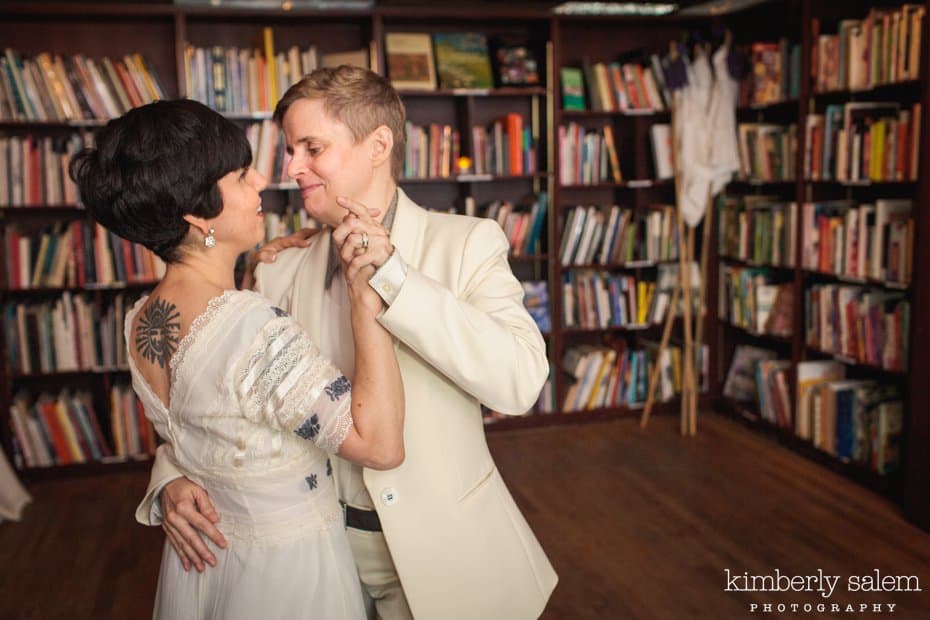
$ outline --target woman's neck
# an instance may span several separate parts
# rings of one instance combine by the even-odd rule
[[[167,266],[164,281],[188,281],[198,285],[209,285],[221,290],[235,289],[235,275],[234,271],[235,261],[224,260],[218,256],[208,256],[204,253],[187,254],[182,259]]]

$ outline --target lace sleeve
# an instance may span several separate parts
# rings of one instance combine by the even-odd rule
[[[313,441],[321,448],[334,454],[343,442],[352,424],[350,405],[350,383],[330,361],[323,357],[317,347],[292,318],[285,316],[277,316],[266,323],[237,362],[234,376],[236,393],[244,416],[254,422],[268,425],[277,430],[293,432],[305,439]]]

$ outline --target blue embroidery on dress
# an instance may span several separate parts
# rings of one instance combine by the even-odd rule
[[[271,310],[277,317],[283,317],[288,316],[287,312],[277,307],[273,306],[272,305]]]
[[[316,474],[312,474],[305,479],[311,491],[317,488],[317,478]]]
[[[325,389],[326,394],[330,397],[331,401],[336,401],[343,395],[350,391],[351,385],[347,378],[344,376],[340,376],[340,377],[327,386]]]
[[[317,414],[314,414],[309,418],[299,427],[295,431],[296,434],[302,438],[307,440],[311,440],[320,432],[320,423]]]
[[[332,465],[330,459],[327,459],[326,464],[326,475],[328,476],[332,476]]]

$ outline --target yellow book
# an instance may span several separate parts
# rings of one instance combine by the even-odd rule
[[[680,347],[670,347],[670,352],[672,363],[673,384],[675,393],[680,393],[682,385],[681,360],[681,354]]]
[[[620,168],[617,150],[611,125],[605,125],[603,128],[605,143],[607,150],[613,181],[619,183],[623,181],[622,173]]]
[[[269,84],[269,91],[270,97],[269,106],[272,108],[277,104],[279,97],[277,75],[275,68],[274,57],[274,48],[273,31],[271,27],[264,27],[263,32],[264,52],[265,56],[267,73],[266,73]]]
[[[124,427],[118,394],[115,389],[110,391],[110,399],[111,432],[112,432],[114,452],[116,456],[126,456],[128,452],[124,435]]]
[[[869,159],[869,179],[875,181],[880,181],[882,176],[882,157],[884,150],[884,119],[878,119],[873,122],[869,129],[870,146]]]
[[[645,323],[646,317],[646,313],[648,309],[647,302],[647,284],[644,280],[637,283],[637,316],[636,321],[639,325]]]
[[[615,364],[616,358],[616,350],[609,349],[604,352],[603,361],[595,377],[592,390],[585,407],[587,409],[593,409],[602,405],[605,397],[611,372]]]
[[[55,108],[59,118],[66,120],[75,119],[75,113],[71,107],[71,103],[63,86],[59,81],[51,57],[47,52],[43,52],[36,57],[36,61],[41,71],[50,92],[51,102]]]
[[[49,249],[49,245],[51,241],[50,234],[46,233],[41,236],[40,244],[32,274],[31,283],[31,287],[38,287],[42,285],[43,279],[43,268],[46,261],[46,255]]]
[[[87,458],[82,449],[76,435],[77,431],[71,421],[64,398],[61,395],[55,402],[55,414],[60,425],[70,453],[72,462],[86,462]]]
[[[157,101],[161,98],[161,94],[158,88],[155,84],[150,74],[140,53],[136,53],[129,57],[133,62],[147,89],[150,95],[152,102]]]

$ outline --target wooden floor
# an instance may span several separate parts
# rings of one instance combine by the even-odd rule
[[[893,506],[855,485],[787,451],[736,422],[711,415],[701,417],[698,437],[679,438],[673,418],[656,418],[644,435],[631,420],[490,434],[490,445],[505,479],[560,575],[560,582],[543,617],[548,619],[679,618],[857,618],[860,604],[895,604],[894,618],[930,618],[930,536],[903,521]],[[0,618],[146,618],[151,607],[162,540],[160,531],[136,525],[131,513],[147,482],[144,470],[30,484],[34,499],[21,522],[0,524]],[[817,592],[726,592],[728,568],[731,576],[802,576],[839,575],[837,590],[827,599]],[[850,577],[884,576],[918,576],[923,592],[848,592]],[[842,605],[839,614],[793,611],[763,613],[765,603]]]

